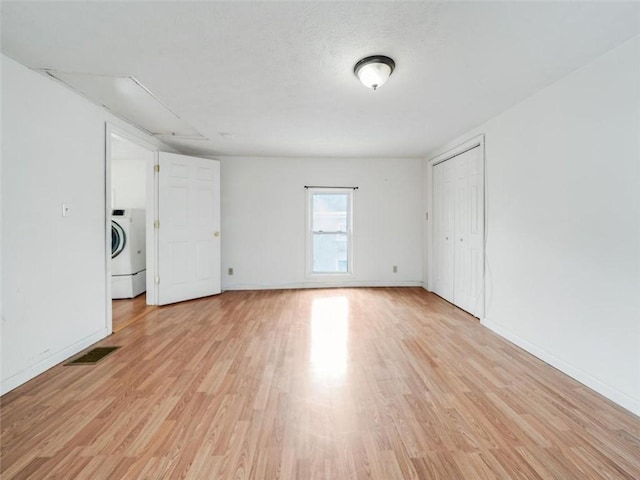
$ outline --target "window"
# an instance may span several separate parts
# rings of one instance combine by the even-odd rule
[[[353,189],[308,188],[308,218],[309,222],[308,237],[308,265],[309,273],[313,275],[332,274],[352,274],[352,243],[351,239],[352,213],[352,203]]]

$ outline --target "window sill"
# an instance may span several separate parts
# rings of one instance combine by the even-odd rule
[[[320,280],[341,280],[346,279],[353,278],[353,272],[339,273],[313,273],[309,272],[306,274],[306,278],[311,280],[315,279]]]

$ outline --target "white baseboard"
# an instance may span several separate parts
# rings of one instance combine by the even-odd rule
[[[32,379],[49,369],[109,335],[108,329],[104,328],[86,337],[71,345],[40,360],[36,363],[9,377],[4,379],[0,383],[0,395],[3,395]]]
[[[223,291],[258,290],[291,289],[333,288],[366,287],[422,287],[422,281],[379,282],[371,281],[332,281],[328,282],[316,281],[302,282],[280,284],[271,284],[267,285],[261,284],[245,284],[223,285]]]
[[[487,319],[481,319],[481,324],[494,332],[504,338],[564,373],[636,415],[640,416],[640,401],[616,389],[578,368],[560,359],[549,352],[534,345],[501,326]]]

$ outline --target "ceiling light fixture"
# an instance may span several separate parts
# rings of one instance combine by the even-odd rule
[[[386,56],[378,55],[374,55],[362,59],[355,64],[354,68],[354,72],[365,86],[374,90],[375,90],[386,82],[395,68],[395,64],[394,60]]]

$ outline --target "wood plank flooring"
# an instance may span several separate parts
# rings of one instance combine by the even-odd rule
[[[477,320],[420,288],[346,289],[227,292],[216,297],[151,309],[137,322],[97,344],[123,346],[96,366],[57,366],[1,398],[2,479],[561,479],[640,479],[640,419],[483,328]]]
[[[143,293],[132,299],[114,299],[112,302],[112,325],[113,333],[116,333],[125,328],[144,318],[147,318],[149,313],[158,307],[154,306],[148,306],[146,303],[146,294]]]

